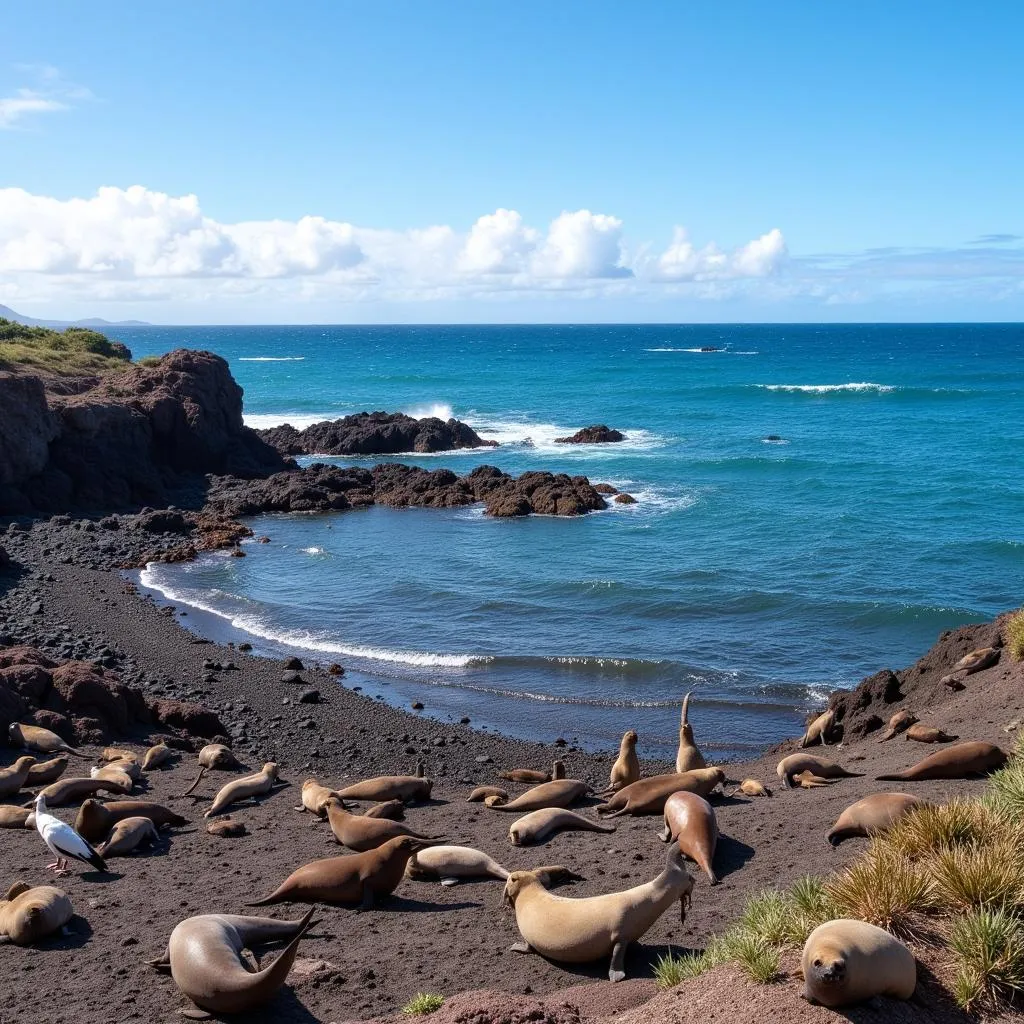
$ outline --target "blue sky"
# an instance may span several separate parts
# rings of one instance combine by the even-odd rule
[[[0,301],[33,315],[131,317],[164,322],[320,322],[482,320],[723,320],[1024,319],[1024,72],[1019,68],[1024,6],[1008,3],[812,3],[409,2],[285,4],[220,0],[214,4],[40,3],[7,6],[0,46]]]

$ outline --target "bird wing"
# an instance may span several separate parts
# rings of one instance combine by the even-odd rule
[[[44,824],[40,830],[43,838],[47,845],[55,854],[70,857],[88,862],[91,857],[95,856],[95,851],[88,842],[77,833],[74,828],[58,819],[53,819]]]

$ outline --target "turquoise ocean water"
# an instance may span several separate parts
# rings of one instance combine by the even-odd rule
[[[156,328],[112,330],[140,356],[183,346],[207,348],[225,357],[245,391],[246,420],[253,426],[309,422],[374,408],[458,417],[502,444],[497,450],[400,459],[464,472],[485,461],[511,472],[535,469],[581,473],[629,491],[639,503],[574,520],[489,521],[477,510],[368,510],[328,516],[265,517],[251,524],[274,543],[249,546],[246,560],[210,555],[191,565],[150,567],[142,582],[269,653],[295,650],[349,667],[348,683],[403,706],[419,698],[437,718],[462,716],[514,735],[547,740],[563,735],[591,748],[612,748],[625,728],[636,727],[647,755],[673,750],[680,698],[691,688],[697,738],[714,758],[742,755],[793,733],[826,693],[884,667],[900,667],[921,655],[944,629],[991,616],[1024,600],[1024,327],[1011,325],[768,326],[545,326]],[[565,448],[552,439],[597,421],[621,429],[628,437],[621,445]]]

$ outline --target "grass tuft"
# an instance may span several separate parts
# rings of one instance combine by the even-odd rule
[[[417,1016],[430,1014],[439,1009],[444,1004],[444,997],[436,994],[418,993],[402,1008],[402,1014]]]
[[[863,858],[832,878],[825,886],[827,898],[834,903],[841,915],[866,921],[898,934],[912,934],[911,920],[912,914],[933,908],[935,900],[932,881],[921,867],[887,846],[873,844]]]
[[[1020,860],[1018,847],[1005,841],[997,841],[986,845],[969,846],[946,849],[937,855],[930,865],[937,905],[945,909],[956,911],[995,907],[1018,910],[1024,905],[1024,864]]]
[[[1024,660],[1024,608],[1011,616],[1006,625],[1005,645],[1011,658],[1016,661]]]
[[[777,890],[767,889],[757,894],[748,901],[736,931],[750,935],[768,944],[779,946],[789,941],[790,929],[791,904],[785,895]]]
[[[950,942],[956,961],[956,973],[953,984],[953,994],[963,1009],[973,1010],[981,1006],[998,1009],[1001,1003],[1024,993],[1024,932],[1019,922],[1003,909],[993,910],[982,909],[973,911],[960,918],[952,928]]]
[[[825,880],[819,877],[807,875],[797,881],[788,891],[788,899],[790,906],[790,913],[787,923],[787,941],[801,946],[813,930],[821,924],[840,916],[840,909],[829,894]]]
[[[746,930],[738,930],[733,936],[727,939],[726,944],[730,959],[734,960],[751,979],[760,984],[768,984],[778,979],[781,972],[780,949],[760,936]]]
[[[25,367],[58,375],[92,375],[124,370],[131,358],[131,353],[123,344],[111,341],[100,333],[84,328],[72,327],[59,331],[48,328],[24,326],[0,317],[0,370]]]
[[[875,838],[871,849],[885,849],[906,858],[919,861],[943,850],[989,842],[995,836],[1005,835],[1007,831],[1005,822],[991,810],[975,801],[963,799],[955,799],[943,805],[925,805],[917,807],[904,816],[885,834]]]
[[[1018,736],[1013,755],[1005,766],[990,775],[987,791],[981,802],[992,813],[1019,830],[1024,824],[1024,732]]]

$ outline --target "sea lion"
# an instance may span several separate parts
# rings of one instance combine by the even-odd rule
[[[531,783],[536,784],[565,778],[565,770],[564,763],[560,760],[554,760],[551,772],[545,772],[528,769],[515,769],[499,772],[497,777],[520,783]]]
[[[890,719],[885,733],[879,738],[879,742],[884,742],[891,739],[900,732],[906,729],[918,721],[917,717],[907,710],[901,710],[893,714]]]
[[[999,648],[987,647],[972,651],[959,660],[953,667],[952,672],[964,672],[967,676],[995,665],[999,660],[1001,652]]]
[[[694,742],[692,727],[688,724],[688,710],[691,693],[686,693],[682,705],[678,747],[676,759],[676,774],[696,769],[703,769],[707,767],[706,761]]]
[[[18,828],[35,827],[27,824],[29,818],[33,813],[31,808],[8,805],[0,805],[0,828]]]
[[[322,818],[326,817],[326,803],[332,797],[338,796],[335,791],[321,784],[311,777],[303,782],[301,794],[301,805],[295,808],[298,811],[308,811]]]
[[[672,793],[681,791],[694,792],[705,798],[725,780],[725,772],[719,768],[692,769],[686,772],[656,776],[641,780],[623,788],[613,795],[604,803],[596,807],[597,814],[611,817],[627,814],[634,815],[657,814],[663,813],[665,802]]]
[[[363,813],[363,816],[369,818],[384,818],[396,821],[404,820],[405,814],[405,805],[399,800],[393,799],[373,805]]]
[[[74,824],[75,830],[87,841],[91,843],[100,841],[107,836],[117,822],[129,817],[140,816],[149,818],[158,829],[165,826],[176,827],[188,824],[187,820],[169,808],[155,802],[136,800],[126,800],[114,801],[104,804],[94,799],[87,799],[81,804]]]
[[[792,777],[798,773],[809,771],[820,779],[835,779],[849,777],[863,777],[859,774],[849,772],[837,764],[804,753],[796,753],[783,758],[777,765],[777,774],[787,788],[792,788]]]
[[[503,802],[500,798],[488,797],[485,801],[486,807],[505,812],[523,812],[553,807],[567,807],[593,791],[586,783],[576,780],[560,779],[541,784],[531,788],[510,802]]]
[[[211,806],[204,816],[208,818],[220,813],[227,807],[240,801],[269,793],[278,781],[278,765],[273,762],[267,762],[260,772],[232,781],[221,788],[215,797]]]
[[[29,787],[44,786],[57,780],[67,768],[70,760],[65,756],[60,756],[34,765],[30,768],[26,785]]]
[[[716,816],[712,806],[702,797],[692,792],[675,792],[666,800],[664,810],[665,827],[661,837],[666,842],[676,840],[682,853],[697,864],[706,874],[711,885],[717,885],[719,881],[712,866],[719,835]]]
[[[738,792],[750,797],[771,797],[773,792],[757,780],[751,779],[745,779],[737,785],[730,796],[734,795]]]
[[[311,908],[299,921],[284,921],[252,916],[211,914],[186,918],[172,930],[165,957],[149,963],[156,969],[170,972],[175,983],[197,1008],[182,1011],[184,1016],[202,1020],[214,1014],[234,1014],[251,1010],[269,1001],[284,983],[296,957],[299,943],[309,929],[315,908]],[[242,955],[243,951],[261,943],[282,939],[290,940],[284,950],[268,967],[255,971]]]
[[[429,800],[433,784],[432,780],[413,776],[382,776],[361,781],[338,791],[337,795],[343,799],[358,801],[385,801],[393,799],[399,799],[406,803]]]
[[[117,786],[122,794],[130,793],[134,786],[134,779],[122,769],[119,765],[127,765],[132,762],[112,762],[101,767],[93,767],[90,771],[90,777],[95,780],[106,780]]]
[[[920,723],[916,723],[908,728],[904,735],[906,740],[912,740],[925,743],[945,743],[957,740],[959,736],[947,734],[943,730]]]
[[[138,755],[134,752],[123,748],[105,747],[100,753],[99,760],[105,763],[120,760],[131,760],[138,761]]]
[[[15,795],[25,786],[28,780],[31,767],[36,764],[36,759],[31,756],[22,756],[17,759],[14,764],[4,769],[0,769],[0,798]]]
[[[206,830],[209,834],[221,837],[238,837],[246,835],[246,827],[244,823],[228,816],[228,817],[219,818],[212,821],[207,825]]]
[[[443,886],[454,886],[462,878],[492,877],[504,881],[509,877],[509,871],[486,854],[474,848],[459,846],[432,846],[415,853],[408,861],[405,871],[407,877],[413,880],[439,880]]]
[[[389,840],[399,836],[410,836],[417,839],[432,841],[441,839],[420,834],[400,823],[386,818],[369,818],[348,812],[340,798],[333,796],[327,801],[326,810],[332,832],[339,843],[357,852],[363,852],[378,848]]]
[[[808,769],[793,775],[792,780],[793,788],[809,789],[816,788],[823,788],[831,785],[839,780],[819,777],[815,775]]]
[[[514,909],[517,926],[524,941],[509,948],[517,952],[536,952],[551,960],[574,963],[587,962],[610,955],[609,980],[615,982],[625,979],[625,956],[628,944],[641,938],[671,904],[678,900],[683,921],[694,882],[687,870],[679,846],[672,844],[664,870],[652,881],[626,891],[591,897],[567,898],[549,892],[534,871],[513,871],[507,880],[503,900]]]
[[[804,733],[800,743],[801,748],[805,748],[819,742],[823,745],[828,745],[828,738],[835,723],[835,713],[833,709],[828,709],[813,720]]]
[[[130,781],[127,789],[123,787],[122,782],[105,778],[80,778],[73,777],[60,779],[46,787],[38,794],[45,797],[48,807],[58,807],[77,803],[100,792],[105,792],[122,795],[130,791],[131,785]]]
[[[135,758],[128,759],[117,759],[106,762],[98,771],[102,772],[113,771],[121,772],[128,776],[134,783],[138,783],[142,781],[143,772],[141,763]]]
[[[24,946],[30,945],[64,927],[73,915],[72,905],[66,893],[60,889],[49,885],[30,887],[27,883],[19,881],[13,884],[0,902],[0,942],[9,942]]]
[[[937,751],[904,771],[876,776],[878,781],[915,781],[965,778],[975,775],[986,775],[1004,765],[1007,759],[1005,752],[993,744],[979,741],[970,741],[956,744]]]
[[[143,771],[149,771],[161,766],[173,758],[176,752],[165,744],[161,743],[151,747],[146,751],[142,761],[142,766]]]
[[[223,744],[211,743],[203,747],[199,753],[198,758],[200,770],[195,779],[182,796],[186,796],[192,793],[208,772],[212,770],[239,770],[244,767],[230,748]]]
[[[389,840],[378,848],[361,853],[312,861],[291,873],[272,894],[249,906],[260,906],[282,902],[358,903],[363,911],[372,909],[375,899],[390,895],[401,882],[409,857],[435,843],[408,836],[399,836]]]
[[[853,1004],[878,996],[885,996],[898,999],[910,999],[916,987],[916,965],[914,956],[907,947],[887,931],[859,920],[838,919],[821,924],[808,937],[803,950],[802,965],[805,984],[802,995],[808,1002],[834,1008]]]
[[[144,841],[156,842],[159,838],[156,828],[151,819],[144,817],[130,817],[116,823],[106,841],[96,848],[102,857],[124,856],[135,851]]]
[[[500,787],[492,786],[480,786],[473,789],[467,798],[467,802],[483,802],[489,797],[497,797],[503,802],[507,802],[509,798],[508,791]]]
[[[44,753],[55,753],[62,752],[69,753],[75,756],[85,758],[87,755],[69,745],[55,733],[44,728],[20,723],[11,723],[8,729],[9,741],[11,746],[24,748],[33,751]]]
[[[614,826],[605,826],[568,809],[547,807],[531,812],[516,820],[509,829],[510,840],[513,845],[522,846],[541,842],[555,831],[585,831],[611,833],[616,830]]]
[[[882,792],[869,795],[849,805],[841,814],[827,835],[827,841],[833,846],[837,846],[846,839],[861,836],[865,837],[887,831],[901,818],[916,807],[925,802],[912,795],[895,792]]]
[[[611,768],[608,787],[605,793],[613,793],[640,779],[640,766],[636,751],[636,746],[638,738],[636,731],[631,729],[626,732],[621,739],[618,757]]]

